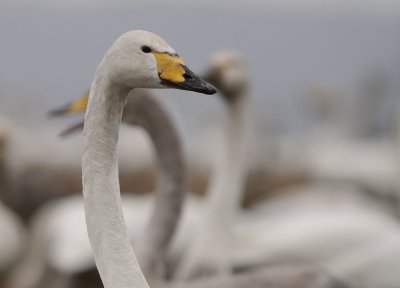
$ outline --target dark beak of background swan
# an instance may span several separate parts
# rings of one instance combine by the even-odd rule
[[[183,76],[186,80],[182,82],[172,82],[163,80],[163,82],[162,83],[168,86],[178,89],[192,91],[204,94],[211,95],[216,93],[217,91],[214,87],[202,79],[188,68],[187,66],[183,65],[181,66],[185,69],[185,73]]]

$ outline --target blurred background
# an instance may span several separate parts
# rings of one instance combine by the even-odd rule
[[[0,266],[0,277],[10,279],[14,273],[22,277],[39,274],[26,268],[24,273],[18,272],[32,240],[33,220],[49,201],[81,192],[81,137],[79,132],[66,139],[58,136],[68,126],[82,119],[83,115],[54,119],[48,118],[48,111],[76,99],[90,86],[96,67],[111,44],[121,33],[134,29],[143,29],[162,35],[183,57],[192,70],[201,75],[207,71],[214,53],[221,50],[234,50],[242,56],[248,70],[251,127],[248,136],[249,149],[246,156],[243,206],[248,210],[260,203],[279,202],[294,194],[299,198],[280,213],[300,207],[325,207],[326,202],[344,203],[348,200],[356,206],[372,207],[388,219],[385,223],[397,223],[400,193],[400,3],[395,0],[343,0],[317,1],[313,0],[181,1],[102,1],[0,0],[0,195],[8,217],[14,217],[19,224],[13,243],[16,252],[0,258],[11,260]],[[182,135],[189,169],[189,190],[197,194],[206,194],[214,159],[220,144],[220,132],[227,117],[220,98],[172,90],[154,91],[172,114]],[[121,129],[120,150],[121,189],[137,195],[155,188],[155,169],[150,143],[144,132],[124,125]],[[387,264],[394,269],[374,277],[376,287],[400,287],[393,263],[400,263],[400,242],[394,242],[391,259],[380,257],[379,265]],[[387,235],[399,241],[400,226],[391,226]],[[364,285],[366,271],[359,268],[353,276]],[[385,247],[387,237],[375,241],[380,248]],[[264,263],[285,262],[277,256],[271,261],[260,261]],[[308,257],[306,263],[326,263]],[[362,195],[360,202],[347,194]],[[332,200],[332,194],[341,194],[340,199]],[[342,260],[328,267],[351,262]],[[327,196],[309,197],[310,192]],[[349,185],[357,191],[348,194]]]

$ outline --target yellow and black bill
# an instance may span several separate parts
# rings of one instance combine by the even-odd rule
[[[218,91],[211,85],[191,71],[185,64],[182,58],[175,54],[152,52],[155,56],[157,63],[158,73],[162,84],[166,86],[171,87],[178,89],[192,91],[209,95],[214,94]]]
[[[213,86],[198,76],[193,72],[186,66],[182,66],[185,72],[184,72],[183,76],[185,80],[180,82],[174,82],[165,80],[161,80],[164,85],[178,89],[192,91],[204,94],[211,95],[216,93],[217,91]]]

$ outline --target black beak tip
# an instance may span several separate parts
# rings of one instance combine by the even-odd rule
[[[206,86],[203,93],[207,95],[212,95],[216,93],[217,93],[217,92],[216,88],[211,85],[207,83],[206,82]]]

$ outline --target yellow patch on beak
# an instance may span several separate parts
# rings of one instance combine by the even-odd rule
[[[66,110],[66,113],[80,113],[85,112],[88,104],[89,96],[89,91],[85,92],[80,98],[69,105]]]
[[[164,80],[169,81],[176,83],[184,82],[185,80],[184,76],[185,72],[183,65],[185,65],[184,61],[181,57],[177,56],[173,56],[167,53],[152,52],[155,56],[157,63],[158,72],[160,78]]]

